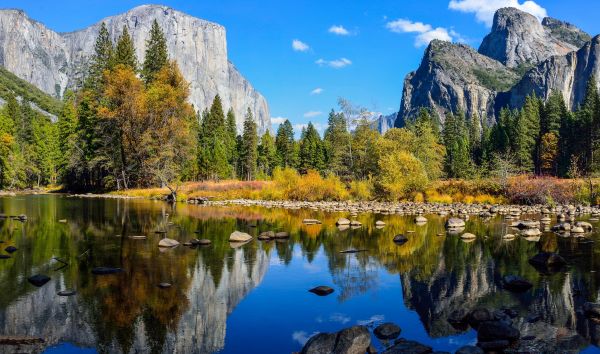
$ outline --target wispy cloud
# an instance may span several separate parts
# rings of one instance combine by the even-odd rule
[[[321,95],[319,94],[323,93],[324,89],[320,88],[316,88],[309,93],[312,95]]]
[[[316,117],[322,115],[322,112],[320,111],[309,111],[305,113],[304,112],[304,117],[307,118],[311,118]]]
[[[284,123],[286,119],[288,118],[279,116],[277,117],[271,117],[271,124],[280,124]]]
[[[547,10],[535,2],[529,0],[522,2],[519,0],[451,0],[449,4],[449,9],[467,13],[474,13],[478,21],[486,24],[486,26],[491,27],[493,23],[494,14],[498,9],[506,7],[513,7],[529,13],[537,17],[540,21],[547,16]]]
[[[317,334],[317,332],[313,332],[310,336],[307,332],[303,331],[294,331],[292,334],[292,339],[302,345],[306,344],[306,343],[310,338],[311,337]]]
[[[334,25],[330,27],[328,31],[330,33],[342,36],[348,36],[352,34],[352,33],[343,26],[341,25]]]
[[[352,64],[352,61],[346,58],[342,58],[334,60],[326,60],[321,58],[315,62],[320,66],[326,66],[331,67],[337,69],[343,68]]]
[[[386,23],[386,28],[392,32],[397,33],[413,33],[417,34],[415,41],[415,46],[420,47],[428,45],[432,40],[437,39],[450,42],[453,41],[453,37],[448,29],[441,27],[434,28],[431,25],[420,22],[416,22],[406,19],[397,19],[397,20]]]
[[[292,47],[294,51],[305,52],[309,50],[310,48],[310,46],[300,40],[296,39],[295,38],[292,42]]]

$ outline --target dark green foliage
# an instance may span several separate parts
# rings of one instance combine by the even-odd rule
[[[1,66],[0,67],[0,98],[6,101],[12,96],[16,96],[21,98],[34,104],[42,110],[55,115],[59,115],[61,111],[61,104],[60,100],[54,98],[24,80],[21,79]]]
[[[333,110],[329,113],[328,126],[324,136],[324,143],[326,151],[327,165],[327,170],[339,176],[346,177],[350,176],[351,174],[349,163],[350,155],[351,134],[348,131],[346,119],[343,112],[338,113]]]
[[[88,74],[85,83],[86,88],[99,92],[102,88],[103,77],[104,71],[109,70],[113,64],[114,46],[107,28],[104,22],[101,26],[98,37],[95,43],[95,48]]]
[[[127,27],[124,26],[121,34],[117,42],[116,48],[114,54],[113,61],[113,65],[123,65],[132,69],[135,73],[138,68],[138,62],[133,43]]]
[[[258,153],[257,149],[258,147],[258,140],[257,127],[250,109],[248,109],[244,122],[244,126],[243,133],[240,144],[240,177],[246,180],[252,180],[256,177]]]
[[[469,178],[472,174],[472,160],[470,155],[469,132],[464,114],[460,112],[457,114],[448,113],[447,115],[442,134],[446,152],[445,169],[448,177],[453,178]]]
[[[149,38],[146,43],[146,48],[145,57],[142,70],[142,77],[147,84],[153,80],[155,75],[162,67],[168,63],[167,43],[163,32],[156,20],[154,20],[151,29]]]
[[[294,139],[294,133],[292,125],[290,121],[286,119],[279,127],[277,132],[276,139],[276,146],[278,157],[279,162],[281,167],[296,167],[297,161],[296,147],[296,143]]]
[[[322,141],[318,133],[313,124],[309,122],[308,126],[304,129],[303,129],[300,141],[299,160],[298,168],[302,171],[314,170],[323,171],[325,166],[325,149]]]

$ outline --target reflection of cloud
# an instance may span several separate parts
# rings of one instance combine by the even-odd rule
[[[321,267],[311,263],[306,262],[304,263],[303,264],[303,268],[309,272],[310,273],[317,273],[321,271]]]
[[[318,333],[319,332],[313,332],[312,334],[308,335],[307,332],[303,331],[294,331],[292,335],[293,340],[297,342],[302,345],[306,344],[306,343],[310,338]]]
[[[329,318],[329,319],[331,322],[335,322],[343,324],[350,322],[351,318],[348,316],[344,314],[340,313],[333,313]]]
[[[380,322],[384,321],[385,317],[384,315],[374,315],[369,318],[370,319],[365,320],[361,320],[357,321],[357,324],[360,325],[366,325],[371,324],[376,322]]]

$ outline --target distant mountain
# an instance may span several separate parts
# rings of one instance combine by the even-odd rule
[[[62,105],[61,101],[51,96],[24,80],[18,77],[4,68],[0,66],[0,105],[3,105],[10,96],[13,95],[20,100],[26,100],[30,102],[33,108],[54,119],[59,115]]]
[[[444,122],[446,112],[464,111],[468,116],[477,114],[482,121],[494,123],[500,109],[508,105],[514,108],[521,107],[526,96],[534,92],[542,98],[547,98],[554,89],[562,92],[570,107],[574,108],[582,99],[586,84],[592,73],[600,73],[600,66],[597,60],[599,54],[597,40],[573,25],[553,18],[546,18],[540,23],[536,17],[514,8],[503,8],[496,12],[491,32],[483,39],[478,51],[464,44],[457,44],[433,40],[426,50],[419,68],[414,72],[408,74],[405,80],[400,109],[395,126],[403,126],[406,120],[414,118],[421,107],[433,109]]]
[[[393,128],[398,114],[394,113],[386,116],[380,115],[373,120],[372,125],[371,124],[372,129],[376,130],[381,134],[385,134],[389,129]]]
[[[123,14],[106,18],[100,22],[82,30],[68,33],[58,33],[31,19],[21,10],[0,10],[0,65],[45,92],[56,97],[61,97],[67,88],[78,87],[94,49],[94,45],[102,21],[106,24],[112,38],[116,41],[122,30],[123,26],[127,26],[132,37],[139,61],[144,59],[145,42],[148,37],[152,22],[156,19],[165,33],[169,54],[172,59],[176,60],[184,76],[190,83],[191,94],[190,101],[199,110],[209,107],[216,94],[220,94],[226,110],[232,107],[236,115],[239,131],[241,129],[246,112],[249,107],[254,115],[260,132],[264,132],[270,125],[269,109],[266,101],[239,72],[232,63],[228,61],[227,51],[226,32],[223,26],[193,17],[165,6],[151,5],[142,5]]]

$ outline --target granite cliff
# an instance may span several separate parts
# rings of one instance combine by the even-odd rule
[[[123,14],[109,17],[85,29],[67,33],[58,33],[31,19],[21,10],[0,10],[0,65],[52,96],[61,97],[67,88],[77,87],[93,53],[94,45],[101,23],[105,23],[112,37],[115,42],[122,30],[123,26],[127,26],[132,37],[139,60],[144,58],[145,44],[152,23],[155,18],[165,33],[169,54],[172,59],[176,60],[184,76],[190,83],[190,101],[199,110],[209,107],[217,93],[221,96],[226,110],[232,107],[235,113],[240,131],[248,107],[252,111],[260,132],[264,132],[270,125],[269,109],[265,98],[253,88],[228,59],[227,49],[226,32],[223,26],[193,17],[165,6],[151,5],[142,5]]]

